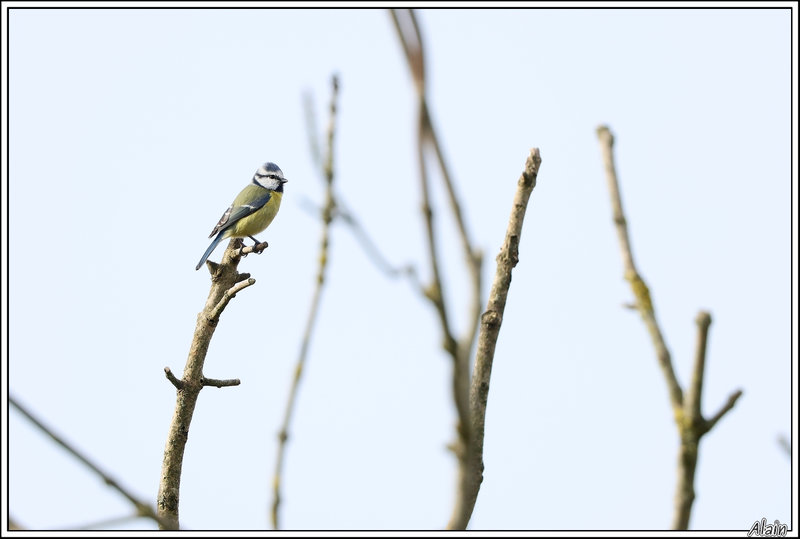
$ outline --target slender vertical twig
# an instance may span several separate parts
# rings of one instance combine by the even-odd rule
[[[23,405],[18,402],[13,396],[8,396],[8,403],[15,408],[35,426],[101,478],[103,482],[113,488],[132,503],[136,510],[136,514],[125,518],[147,517],[155,521],[160,525],[164,525],[168,522],[157,514],[154,508],[137,497],[101,468],[62,437],[56,434],[54,430],[45,424]]]
[[[459,475],[464,477],[474,442],[474,437],[471,428],[469,395],[470,389],[470,356],[477,334],[481,310],[482,281],[481,277],[482,255],[473,245],[469,235],[459,200],[429,110],[426,97],[425,58],[423,42],[418,22],[414,10],[389,10],[411,72],[418,100],[418,138],[417,151],[419,164],[423,219],[425,224],[431,279],[431,283],[423,289],[425,297],[431,301],[438,316],[443,336],[443,346],[452,359],[452,392],[458,419],[457,426],[457,440],[451,445],[459,461]],[[434,152],[449,200],[451,212],[460,236],[470,281],[468,292],[471,298],[467,327],[458,339],[451,325],[440,267],[436,237],[434,213],[430,203],[429,180],[425,163],[426,149]],[[460,481],[457,489],[462,489],[463,485]]]
[[[465,330],[459,342],[460,352],[463,356],[462,363],[468,363],[468,359],[478,332],[476,331],[481,312],[482,278],[481,280],[482,253],[474,247],[469,235],[450,173],[445,161],[443,153],[426,105],[425,104],[423,111],[427,137],[431,142],[437,158],[450,203],[450,206],[460,234],[461,243],[470,277],[471,285],[471,304],[469,314],[470,323]]]
[[[664,375],[681,441],[678,462],[678,476],[672,525],[673,529],[688,529],[692,506],[695,498],[694,481],[700,440],[719,420],[726,413],[732,409],[743,391],[737,390],[731,394],[726,404],[709,420],[704,419],[701,412],[701,402],[706,356],[708,330],[711,323],[711,315],[701,310],[696,319],[698,333],[692,381],[685,396],[675,374],[667,347],[661,330],[656,319],[654,307],[648,287],[636,269],[621,200],[612,149],[614,138],[607,126],[601,126],[596,130],[600,142],[611,201],[614,221],[625,271],[625,277],[630,283],[635,300],[635,304],[651,336],[659,364]]]
[[[469,354],[476,338],[481,309],[482,282],[481,278],[482,254],[474,245],[470,237],[453,180],[445,159],[441,144],[431,117],[426,99],[425,58],[422,37],[414,10],[391,10],[391,14],[413,76],[418,97],[419,121],[418,146],[423,149],[428,145],[435,154],[444,185],[447,193],[453,218],[456,224],[471,281],[470,290],[471,294],[470,321],[458,343],[462,357],[462,363],[468,363]],[[423,198],[423,209],[426,215],[430,207]],[[420,149],[418,153],[421,162],[424,158],[424,150]],[[423,191],[423,197],[428,195]]]
[[[198,396],[202,388],[207,386],[226,387],[240,384],[238,379],[216,380],[204,378],[203,367],[209,345],[219,321],[221,313],[238,291],[255,283],[249,274],[236,271],[242,254],[261,251],[268,246],[264,243],[242,249],[242,239],[232,239],[224,253],[220,264],[207,260],[207,266],[211,274],[211,288],[204,307],[198,315],[195,331],[182,378],[178,379],[169,368],[165,368],[165,376],[177,389],[176,406],[169,430],[162,465],[161,478],[157,499],[158,514],[161,518],[160,529],[179,530],[179,504],[182,467],[189,430]]]
[[[613,143],[613,136],[607,127],[600,127],[597,132],[601,142],[607,182],[612,204],[613,218],[620,246],[620,250],[625,270],[625,279],[629,281],[636,301],[636,306],[651,336],[658,360],[668,386],[672,406],[676,419],[681,413],[683,402],[683,394],[672,365],[671,356],[656,318],[649,290],[636,268],[629,238],[626,219],[624,215],[617,179],[612,149]]]
[[[334,174],[333,163],[333,146],[336,122],[336,115],[339,83],[335,74],[332,79],[332,92],[330,104],[325,159],[321,164],[322,172],[325,182],[325,201],[322,211],[322,228],[318,270],[316,284],[300,349],[294,372],[283,420],[278,436],[278,445],[275,469],[272,485],[273,491],[273,500],[270,513],[273,528],[279,529],[279,509],[281,501],[281,487],[283,480],[283,465],[289,429],[299,386],[304,368],[318,311],[329,258],[329,235],[330,225],[335,215],[336,203],[333,187]],[[316,133],[309,133],[312,138],[316,137]],[[312,143],[312,154],[316,147]]]
[[[497,266],[486,309],[482,315],[469,398],[472,440],[466,453],[466,465],[459,469],[459,487],[455,506],[448,525],[448,529],[465,529],[471,517],[483,477],[483,459],[485,419],[493,360],[512,276],[512,271],[519,259],[519,246],[524,218],[531,193],[535,187],[541,160],[539,149],[533,147],[528,157],[522,174],[518,182],[504,241],[496,260]]]

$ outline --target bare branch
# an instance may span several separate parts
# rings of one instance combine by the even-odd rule
[[[481,278],[482,258],[480,251],[473,247],[473,243],[470,238],[452,178],[445,161],[443,153],[425,102],[423,100],[422,112],[424,116],[423,123],[427,128],[426,138],[431,142],[437,158],[450,203],[451,210],[458,229],[465,258],[471,281],[471,302],[469,323],[459,343],[465,362],[468,362],[468,358],[476,337],[481,311],[482,282]]]
[[[688,423],[697,425],[702,422],[701,404],[701,400],[703,385],[708,332],[712,320],[709,312],[701,311],[697,316],[695,321],[698,328],[693,375],[690,388],[686,395],[684,410],[684,415]]]
[[[457,430],[458,439],[451,445],[459,460],[460,475],[464,475],[467,464],[467,456],[473,435],[470,431],[470,408],[469,399],[470,385],[469,356],[476,338],[481,309],[481,275],[482,255],[472,246],[451,175],[445,161],[441,145],[436,134],[426,101],[425,60],[421,34],[414,10],[390,10],[401,43],[414,81],[418,99],[418,141],[417,148],[423,211],[432,283],[422,289],[424,296],[431,301],[437,313],[442,332],[443,346],[452,359],[452,393],[458,417]],[[471,281],[471,304],[468,322],[461,339],[456,339],[450,320],[440,267],[436,238],[434,214],[430,201],[428,176],[425,161],[426,146],[435,152],[454,219],[460,236]]]
[[[415,288],[421,291],[423,287],[418,278],[416,268],[410,263],[403,266],[393,266],[381,252],[375,243],[369,236],[364,228],[351,212],[344,210],[341,206],[341,199],[339,199],[337,211],[337,215],[341,221],[349,226],[354,236],[367,256],[377,268],[380,271],[390,278],[407,277]]]
[[[13,396],[8,396],[8,402],[14,407],[34,425],[69,453],[80,461],[102,479],[104,483],[110,486],[131,502],[136,510],[136,516],[150,518],[162,526],[168,524],[166,520],[156,513],[152,506],[138,498],[111,476],[60,436],[55,434],[54,430],[47,426],[25,407],[18,402]]]
[[[208,378],[203,377],[201,380],[202,386],[210,386],[219,388],[226,387],[237,386],[241,383],[239,379],[224,379],[224,380]]]
[[[336,205],[332,215],[332,220],[342,223],[348,227],[370,262],[374,265],[376,269],[387,277],[394,279],[403,277],[408,278],[410,282],[418,291],[422,291],[423,287],[418,278],[416,268],[410,263],[395,267],[381,251],[375,241],[371,239],[365,228],[352,212],[346,206],[340,193],[334,193]],[[311,215],[317,217],[322,216],[325,208],[317,207],[308,197],[301,197],[299,202],[302,209]]]
[[[447,529],[465,529],[471,517],[483,477],[483,458],[485,419],[493,360],[513,271],[519,259],[518,250],[524,218],[530,196],[536,184],[541,158],[539,148],[533,148],[528,156],[524,170],[519,180],[504,241],[497,259],[497,267],[486,310],[482,315],[473,375],[470,388],[469,403],[471,414],[471,439],[465,457],[466,465],[460,468],[458,497]]]
[[[269,246],[268,242],[260,242],[253,245],[249,246],[242,247],[239,253],[242,257],[244,257],[251,253],[260,254]]]
[[[241,281],[237,279],[237,282],[227,290],[225,290],[222,297],[217,304],[207,315],[208,321],[217,324],[220,315],[230,301],[230,300],[234,298],[238,292],[245,288],[255,284],[256,280],[252,278],[248,278],[247,280]]]
[[[296,365],[282,424],[278,437],[278,445],[273,484],[273,501],[271,509],[271,518],[274,529],[279,529],[279,509],[281,501],[281,488],[283,469],[288,432],[304,367],[307,357],[313,331],[318,312],[329,259],[329,234],[330,226],[335,214],[336,202],[333,188],[334,182],[333,147],[336,124],[336,112],[339,86],[338,78],[335,74],[332,78],[332,92],[329,111],[330,115],[327,134],[327,151],[322,167],[326,187],[325,202],[322,213],[322,228],[318,270],[315,289],[298,358]]]
[[[736,403],[743,393],[742,389],[738,389],[731,394],[726,402],[715,415],[705,421],[702,430],[703,434],[711,430],[722,417],[734,407]]]
[[[692,381],[685,398],[675,374],[668,349],[656,319],[649,290],[636,269],[627,230],[627,223],[623,211],[612,151],[614,137],[606,126],[601,126],[596,130],[601,146],[613,211],[613,219],[620,245],[626,279],[630,282],[635,300],[635,306],[641,315],[650,334],[668,389],[680,440],[677,476],[678,476],[672,525],[673,529],[688,529],[692,506],[695,498],[694,483],[700,438],[708,432],[725,413],[731,410],[742,393],[739,389],[730,396],[726,405],[710,420],[704,420],[701,411],[701,402],[706,356],[708,333],[712,316],[702,310],[695,319],[698,330]]]
[[[180,391],[183,387],[183,382],[175,376],[169,367],[165,367],[164,369],[167,379]]]
[[[182,378],[178,379],[169,368],[165,368],[166,377],[177,389],[176,406],[169,430],[162,465],[161,478],[157,500],[160,529],[179,530],[179,507],[181,472],[189,430],[200,389],[207,386],[224,387],[238,384],[238,380],[217,380],[205,378],[202,373],[207,351],[222,312],[236,293],[255,283],[255,279],[236,270],[243,254],[265,248],[266,242],[242,249],[243,242],[239,238],[230,241],[219,264],[211,262],[207,264],[211,275],[211,287],[203,310],[198,314],[196,327]]]
[[[658,360],[666,380],[674,413],[676,419],[682,415],[683,399],[682,390],[674,372],[670,354],[657,321],[648,288],[635,266],[620,194],[612,150],[614,139],[608,127],[602,126],[597,129],[597,134],[600,141],[606,173],[606,177],[610,194],[613,213],[613,218],[618,238],[625,271],[625,277],[630,283],[638,310],[644,321],[653,342]]]
[[[423,96],[425,92],[424,61],[424,51],[421,36],[414,11],[409,9],[399,10],[389,10],[397,32],[400,38],[418,95]]]
[[[683,422],[679,426],[681,441],[679,452],[678,479],[675,500],[675,507],[673,517],[673,529],[687,529],[693,503],[695,498],[694,481],[698,455],[698,446],[704,423],[701,412],[701,403],[708,332],[711,322],[711,314],[701,311],[697,316],[695,321],[698,328],[693,375],[691,383],[685,399],[682,418]]]

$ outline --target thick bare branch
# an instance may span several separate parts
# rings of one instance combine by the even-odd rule
[[[179,530],[179,507],[181,472],[188,434],[199,392],[205,386],[225,387],[238,384],[238,380],[217,380],[204,378],[202,371],[207,351],[222,312],[237,292],[255,283],[255,279],[236,271],[242,255],[242,239],[233,239],[228,245],[219,264],[211,262],[207,264],[211,275],[211,288],[203,310],[198,314],[196,327],[182,378],[178,379],[169,368],[165,368],[166,377],[177,389],[176,406],[169,430],[162,465],[161,479],[157,499],[158,514],[160,518],[160,529]],[[253,247],[260,248],[267,246],[265,242]]]

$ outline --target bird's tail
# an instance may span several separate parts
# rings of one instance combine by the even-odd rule
[[[220,231],[214,239],[203,255],[196,267],[196,271],[201,267],[211,254],[223,238],[224,231]]]

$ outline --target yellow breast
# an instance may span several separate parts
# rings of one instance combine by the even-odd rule
[[[230,233],[225,237],[244,237],[256,235],[265,230],[271,223],[278,212],[283,194],[279,192],[272,192],[270,199],[264,206],[252,214],[240,220],[233,226],[229,229]]]

